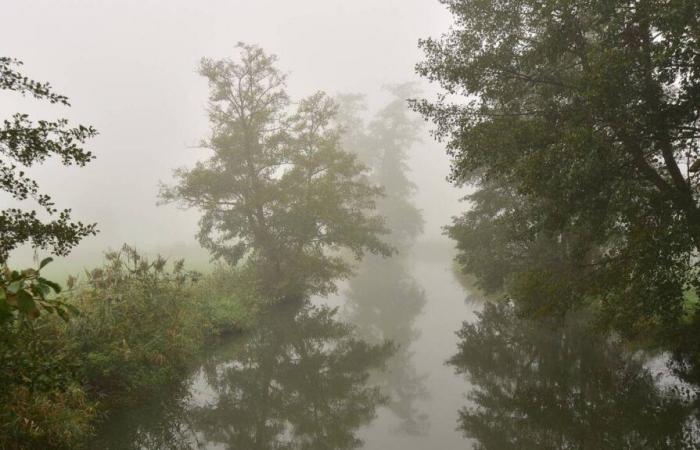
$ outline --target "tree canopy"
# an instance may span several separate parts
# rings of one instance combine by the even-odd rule
[[[92,153],[83,149],[81,144],[98,133],[93,127],[81,125],[70,127],[67,119],[31,121],[27,114],[17,113],[0,123],[0,189],[16,201],[22,203],[29,200],[35,200],[44,216],[54,218],[49,220],[42,219],[39,212],[18,207],[7,208],[0,211],[0,263],[6,262],[10,252],[22,244],[29,243],[36,248],[49,249],[56,255],[66,255],[82,238],[96,233],[96,225],[71,222],[71,209],[58,210],[49,195],[40,192],[38,183],[26,173],[29,168],[43,163],[51,157],[58,157],[63,165],[76,165],[82,167],[95,157]],[[23,63],[12,58],[0,57],[0,90],[6,90],[55,104],[70,106],[67,97],[54,92],[50,85],[29,79],[16,69]]]
[[[201,60],[200,71],[210,85],[209,118],[212,126],[211,135],[200,144],[211,152],[211,156],[190,169],[181,169],[176,172],[177,184],[162,189],[161,196],[165,201],[175,201],[202,210],[198,240],[215,256],[235,265],[244,258],[257,266],[265,287],[275,296],[328,292],[334,289],[333,280],[349,274],[350,266],[339,250],[348,250],[358,258],[366,252],[387,255],[393,250],[379,238],[386,233],[383,218],[371,213],[382,190],[368,180],[365,166],[341,147],[341,131],[333,122],[338,108],[329,97],[320,92],[292,104],[286,91],[286,76],[275,67],[276,58],[255,46],[239,44],[239,59]]]
[[[505,289],[521,299],[532,299],[531,313],[560,312],[580,303],[598,302],[607,320],[637,334],[658,323],[674,324],[685,314],[685,293],[697,288],[696,255],[700,245],[698,120],[700,116],[700,5],[693,0],[596,2],[572,0],[534,0],[514,1],[442,0],[455,17],[454,27],[440,38],[421,41],[426,57],[416,68],[421,75],[442,85],[443,93],[436,101],[415,101],[415,107],[436,124],[435,136],[445,141],[453,161],[451,179],[454,183],[476,185],[477,191],[468,198],[474,208],[456,220],[448,232],[458,240],[463,268],[476,274],[482,287],[492,290]]]

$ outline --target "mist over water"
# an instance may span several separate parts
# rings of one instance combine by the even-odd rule
[[[27,0],[2,5],[0,33],[4,54],[22,59],[28,77],[50,81],[56,90],[69,96],[73,106],[41,105],[29,98],[11,98],[0,90],[0,117],[20,111],[93,125],[100,133],[86,145],[97,158],[84,168],[67,168],[52,160],[31,169],[41,188],[85,223],[98,223],[99,234],[85,239],[69,254],[42,272],[59,279],[97,265],[106,250],[129,243],[149,255],[159,254],[208,275],[221,268],[197,239],[201,210],[159,203],[159,185],[177,185],[173,170],[213,157],[216,148],[201,149],[200,142],[210,136],[210,86],[197,70],[200,58],[237,58],[239,41],[277,56],[276,66],[288,76],[289,111],[320,89],[339,105],[334,124],[346,130],[337,141],[368,168],[362,180],[385,189],[375,205],[388,231],[381,236],[392,247],[389,256],[333,246],[331,253],[352,262],[352,272],[328,295],[290,295],[260,314],[249,329],[232,326],[190,358],[173,382],[157,386],[144,403],[116,406],[97,427],[91,449],[232,449],[337,450],[342,449],[411,450],[472,448],[476,450],[691,448],[699,442],[698,420],[687,385],[667,365],[670,354],[624,343],[620,336],[597,333],[585,310],[543,321],[525,319],[505,295],[488,297],[457,269],[455,244],[442,230],[469,206],[459,201],[470,189],[449,184],[450,160],[427,122],[407,106],[409,97],[434,97],[437,88],[415,74],[414,66],[422,57],[416,41],[446,32],[452,20],[441,3],[427,0],[173,1],[73,1]],[[23,246],[10,256],[12,265],[25,267],[46,255]],[[113,353],[130,354],[125,337]],[[277,262],[276,269],[295,267],[297,260]],[[6,196],[0,198],[2,210],[17,204]],[[252,250],[234,263],[253,261]]]

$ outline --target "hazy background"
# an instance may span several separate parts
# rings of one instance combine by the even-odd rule
[[[82,0],[11,0],[3,2],[0,19],[0,54],[24,60],[23,72],[34,79],[51,82],[56,91],[70,97],[73,108],[48,106],[7,93],[0,94],[0,120],[17,111],[31,112],[33,119],[67,117],[77,123],[92,124],[101,134],[86,145],[98,158],[84,168],[66,168],[51,162],[32,171],[44,192],[51,194],[59,207],[72,207],[75,219],[98,223],[100,235],[84,240],[72,253],[70,261],[84,264],[104,249],[128,242],[146,250],[177,254],[178,249],[193,248],[198,212],[179,210],[172,206],[156,207],[158,180],[169,181],[172,169],[206,156],[204,151],[191,148],[209,131],[205,110],[207,88],[205,80],[195,73],[198,60],[204,56],[217,58],[234,56],[234,45],[239,41],[257,44],[279,57],[279,67],[289,73],[289,92],[296,99],[321,89],[329,93],[364,93],[371,109],[381,106],[383,99],[382,85],[417,80],[413,67],[423,56],[417,46],[418,38],[439,35],[449,27],[449,15],[437,0],[232,0],[224,1]],[[449,164],[441,146],[426,137],[424,143],[413,149],[411,177],[420,189],[416,201],[427,219],[425,239],[439,239],[440,229],[458,210],[459,192],[445,181]],[[16,261],[29,259],[29,253],[14,256]],[[0,207],[7,207],[7,200],[0,198]]]

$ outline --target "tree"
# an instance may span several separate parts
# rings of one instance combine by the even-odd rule
[[[427,57],[418,67],[419,74],[441,84],[445,93],[436,101],[416,101],[414,106],[437,125],[436,135],[445,141],[453,161],[452,182],[474,184],[480,191],[470,198],[476,209],[455,222],[448,232],[460,241],[463,260],[470,269],[492,242],[501,245],[489,259],[500,273],[477,273],[483,286],[507,289],[511,278],[558,311],[580,303],[597,302],[606,313],[602,317],[632,333],[640,333],[657,324],[675,325],[684,313],[684,292],[698,285],[696,255],[700,247],[699,185],[697,176],[700,85],[700,6],[693,0],[664,1],[644,0],[610,2],[582,2],[567,0],[487,1],[443,0],[455,18],[455,26],[440,39],[421,41]],[[573,277],[584,278],[568,297],[570,305],[559,309],[559,295],[542,296],[543,291],[559,291],[562,285],[574,286]],[[479,242],[472,234],[494,237]]]
[[[209,116],[212,127],[211,135],[201,146],[213,152],[212,156],[191,169],[181,169],[176,172],[177,185],[162,188],[161,197],[166,201],[175,201],[202,210],[198,239],[214,256],[235,264],[244,259],[255,264],[265,287],[273,297],[300,296],[311,293],[324,293],[334,289],[333,281],[350,273],[349,263],[336,252],[347,248],[359,259],[366,251],[387,256],[393,250],[378,237],[386,232],[381,218],[371,213],[382,190],[368,182],[364,166],[340,147],[340,131],[333,123],[337,105],[322,92],[301,100],[292,111],[286,89],[286,78],[275,66],[276,59],[255,46],[239,44],[240,61],[202,59],[199,72],[208,80],[210,88]]]
[[[366,109],[363,96],[355,94],[339,96],[340,113],[337,118],[344,131],[342,140],[345,148],[355,153],[362,162],[371,168],[371,180],[384,188],[385,196],[379,200],[377,208],[387,220],[387,226],[392,232],[392,244],[398,246],[405,245],[422,233],[424,225],[420,210],[411,203],[411,197],[415,194],[416,186],[409,178],[408,158],[411,147],[419,141],[420,122],[418,117],[413,116],[406,102],[411,95],[415,95],[418,91],[414,83],[404,83],[384,87],[391,95],[391,100],[366,124],[362,115]]]
[[[38,183],[25,173],[28,168],[42,163],[52,156],[59,157],[63,165],[76,165],[82,167],[94,158],[92,153],[83,149],[81,144],[98,133],[94,128],[80,125],[71,129],[66,119],[51,121],[41,120],[32,123],[27,114],[16,113],[9,119],[5,119],[0,127],[0,189],[6,192],[15,200],[21,202],[31,199],[37,203],[46,215],[56,218],[43,222],[36,210],[23,210],[18,207],[3,209],[0,213],[0,264],[4,264],[12,250],[28,242],[36,248],[50,248],[55,255],[66,255],[83,237],[96,234],[96,225],[71,222],[70,208],[58,211],[50,195],[40,193]],[[15,69],[23,63],[12,58],[0,57],[0,90],[12,91],[54,104],[70,106],[67,97],[55,93],[49,84],[32,81]]]
[[[420,211],[411,201],[416,188],[409,178],[408,156],[412,147],[418,140],[419,124],[406,103],[406,99],[417,92],[413,82],[384,87],[391,95],[390,100],[366,123],[364,97],[356,94],[339,96],[340,111],[336,119],[344,129],[343,140],[345,148],[355,153],[359,159],[371,168],[370,178],[384,188],[385,195],[377,204],[377,211],[387,219],[392,245],[399,249],[399,254],[386,259],[371,255],[361,261],[355,276],[349,281],[346,295],[348,316],[362,337],[371,343],[392,342],[398,347],[387,363],[387,370],[373,374],[373,379],[380,383],[388,398],[387,408],[398,418],[397,429],[410,434],[423,434],[429,425],[427,416],[417,407],[417,401],[425,396],[424,375],[417,373],[413,365],[410,346],[420,333],[415,327],[415,319],[421,312],[426,300],[424,291],[410,275],[405,255],[423,228],[423,219]]]

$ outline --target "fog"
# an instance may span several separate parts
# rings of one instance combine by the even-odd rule
[[[700,8],[693,2],[485,0],[5,0],[0,8],[0,309],[0,449],[229,449],[261,450],[638,449],[700,449],[700,23]]]
[[[148,251],[179,245],[194,246],[198,212],[179,210],[172,206],[156,206],[159,181],[169,182],[172,170],[202,158],[205,151],[193,148],[209,130],[206,112],[207,82],[195,72],[200,57],[235,57],[234,46],[240,41],[257,45],[279,57],[278,66],[289,74],[288,89],[294,100],[322,89],[329,94],[358,93],[366,95],[370,112],[382,104],[383,85],[418,80],[413,68],[422,55],[416,44],[419,38],[440,35],[449,26],[449,15],[438,2],[423,0],[346,1],[338,0],[270,1],[27,1],[4,2],[0,32],[3,54],[23,60],[23,73],[37,80],[50,82],[56,91],[69,97],[72,108],[57,107],[3,92],[0,113],[4,118],[17,111],[33,113],[34,119],[66,117],[77,123],[94,125],[100,135],[85,145],[97,158],[84,168],[65,168],[50,160],[32,171],[44,192],[51,193],[59,208],[72,207],[75,219],[98,223],[99,235],[85,239],[71,254],[72,262],[89,260],[104,249],[128,242]],[[451,215],[458,213],[459,192],[445,181],[449,164],[441,146],[429,138],[427,123],[423,142],[411,149],[411,178],[418,186],[416,204],[423,212],[427,227],[422,239],[437,239]],[[25,261],[31,252],[19,252],[14,257]],[[423,81],[418,81],[428,94],[431,88]]]

